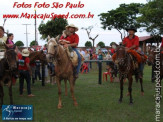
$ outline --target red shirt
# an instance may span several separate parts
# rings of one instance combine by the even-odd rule
[[[111,48],[110,50],[113,55],[115,53],[115,49]]]
[[[31,63],[30,62],[30,61],[29,57],[26,57],[25,60],[23,60],[22,55],[19,53],[18,52],[19,65],[18,69],[21,70],[28,70],[27,64]]]
[[[133,46],[134,45],[137,47],[135,49],[137,50],[139,46],[139,37],[135,35],[130,41],[129,37],[124,38],[123,43],[125,46],[129,48]]]
[[[78,46],[79,40],[79,36],[75,33],[71,35],[66,37],[65,39],[62,35],[60,38],[61,41],[63,39],[70,42],[70,44],[75,43],[77,43]],[[75,46],[75,48],[76,48],[76,47]]]

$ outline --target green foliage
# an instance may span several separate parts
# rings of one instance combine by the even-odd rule
[[[136,21],[137,17],[139,14],[139,9],[143,7],[145,5],[138,3],[133,3],[129,4],[121,4],[120,7],[116,8],[115,10],[111,10],[106,13],[102,13],[98,16],[100,16],[101,24],[104,26],[101,28],[110,30],[113,29],[117,29],[121,34],[122,37],[122,34],[120,30],[125,29],[130,26],[133,25],[137,28],[141,27],[140,26],[140,24]]]
[[[93,46],[92,45],[91,41],[87,41],[85,44],[85,47],[89,48]]]
[[[101,41],[98,43],[98,47],[99,45],[102,49],[103,48],[105,47],[105,43]]]
[[[34,40],[30,43],[30,47],[35,46],[33,45],[38,45],[37,41],[36,43],[35,40]]]
[[[24,46],[24,43],[23,42],[19,40],[20,41],[18,41],[14,44],[19,47]]]
[[[138,17],[137,21],[140,22],[141,26],[144,27],[146,28],[144,29],[148,32],[151,32],[152,34],[155,33],[159,34],[163,34],[163,0],[151,0],[153,1],[149,1],[144,7],[140,9],[140,13],[141,15],[142,16]]]
[[[50,20],[46,23],[45,23],[42,21],[38,28],[39,31],[42,36],[42,37],[40,38],[45,39],[49,36],[48,35],[51,37],[55,37],[59,35],[60,34],[62,34],[62,31],[65,30],[66,25],[68,25],[68,23],[66,19],[60,18],[55,18],[54,20]]]

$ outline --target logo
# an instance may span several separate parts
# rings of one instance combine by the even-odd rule
[[[2,105],[2,120],[11,120],[15,121],[15,120],[19,121],[28,120],[33,120],[33,106],[31,105]]]

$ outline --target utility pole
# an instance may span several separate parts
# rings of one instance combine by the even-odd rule
[[[26,34],[26,47],[28,47],[28,34],[29,34],[31,33],[28,33],[27,28],[28,25],[32,25],[30,24],[22,24],[26,26],[26,33],[23,34]]]
[[[36,15],[36,8],[35,10],[35,45],[37,45],[37,28]]]

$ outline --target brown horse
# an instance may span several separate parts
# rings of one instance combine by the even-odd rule
[[[42,49],[41,51],[39,51],[31,52],[29,56],[30,60],[30,64],[32,73],[32,82],[34,85],[35,81],[35,68],[36,70],[35,66],[32,66],[32,64],[35,64],[36,60],[40,60],[40,61],[42,65],[43,68],[45,65],[46,63],[47,65],[46,54],[45,55]],[[43,78],[45,77],[42,77],[42,86],[46,85],[44,83],[44,79]],[[44,70],[43,70],[41,71],[46,71]]]
[[[46,64],[47,63],[46,56],[43,51],[42,49],[41,51],[39,51],[31,52],[29,56],[30,60],[30,64],[35,63],[36,60],[41,60],[39,61],[43,64]]]
[[[133,80],[132,75],[136,74],[133,72],[135,72],[134,67],[135,67],[133,62],[133,58],[135,58],[130,54],[125,51],[125,47],[121,45],[122,46],[118,46],[116,50],[117,54],[116,53],[116,58],[118,66],[119,75],[120,83],[120,97],[119,101],[120,103],[122,102],[123,94],[123,80],[126,78],[128,78],[129,83],[128,87],[128,91],[130,98],[130,104],[133,104],[132,93],[132,84]],[[140,79],[141,88],[141,92],[142,94],[144,93],[143,86],[142,84],[143,80],[142,78],[138,78]]]
[[[64,80],[65,82],[65,93],[67,96],[67,83],[66,81],[68,80],[70,84],[70,88],[71,94],[74,104],[74,106],[77,106],[78,104],[74,95],[74,87],[76,78],[75,80],[74,75],[74,68],[71,61],[63,47],[59,44],[58,43],[55,38],[51,38],[50,40],[49,38],[48,45],[48,57],[51,57],[55,59],[55,70],[56,80],[58,88],[59,101],[58,106],[58,108],[59,110],[62,106],[61,95],[61,80]]]
[[[12,78],[14,73],[18,71],[17,68],[18,68],[17,65],[18,59],[16,54],[14,50],[15,49],[9,49],[6,45],[6,50],[4,58],[0,60],[0,103],[1,101],[0,106],[1,108],[3,104],[3,99],[4,95],[3,86],[5,84],[7,84],[9,89],[10,103],[11,104],[13,104],[12,88]]]

